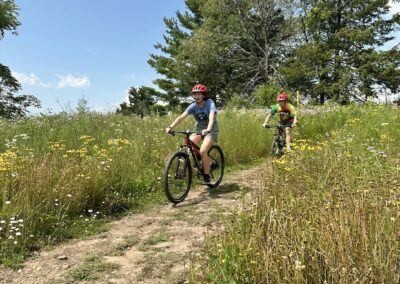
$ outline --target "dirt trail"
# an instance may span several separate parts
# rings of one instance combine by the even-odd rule
[[[198,247],[204,239],[204,233],[214,233],[220,225],[224,215],[243,208],[244,200],[248,199],[257,189],[261,188],[262,172],[270,171],[270,163],[266,162],[251,169],[233,172],[225,176],[221,186],[213,190],[208,190],[203,186],[199,186],[191,190],[186,201],[174,207],[170,205],[158,206],[143,213],[131,215],[117,221],[112,222],[110,230],[87,240],[74,240],[59,246],[50,251],[42,251],[34,258],[29,259],[21,271],[13,271],[8,269],[0,268],[0,283],[154,283],[185,283],[186,274],[189,267],[191,253],[196,253]],[[66,256],[66,259],[60,259],[59,256]]]

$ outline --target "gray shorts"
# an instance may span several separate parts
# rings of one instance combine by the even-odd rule
[[[218,138],[219,132],[218,125],[216,124],[214,124],[214,126],[211,130],[211,132],[206,135],[206,136],[210,137],[213,141],[214,142],[218,142]],[[200,132],[204,129],[208,128],[206,127],[208,126],[199,125],[197,123],[193,131]]]

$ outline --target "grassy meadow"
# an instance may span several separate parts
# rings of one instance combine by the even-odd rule
[[[0,265],[15,266],[33,250],[48,244],[55,244],[71,237],[88,235],[101,230],[100,223],[113,216],[144,209],[149,206],[167,202],[161,186],[161,179],[167,158],[177,149],[183,137],[165,135],[164,127],[170,124],[176,115],[161,117],[149,117],[142,120],[134,117],[90,113],[82,115],[65,115],[45,116],[14,121],[0,120],[0,205]],[[223,111],[218,117],[221,126],[220,141],[225,153],[228,165],[246,164],[267,156],[271,137],[261,126],[264,116],[258,112]],[[189,119],[178,129],[191,129],[195,120]]]
[[[259,198],[254,201],[254,207],[248,212],[234,215],[231,220],[226,221],[224,232],[208,239],[200,255],[194,259],[191,274],[191,282],[230,283],[400,283],[400,277],[400,121],[400,109],[380,106],[353,107],[339,109],[322,115],[304,117],[298,130],[293,152],[286,155],[281,159],[273,161],[274,174],[264,177],[264,185],[260,190]]]

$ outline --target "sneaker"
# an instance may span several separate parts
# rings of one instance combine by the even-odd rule
[[[203,174],[203,184],[207,185],[211,183],[210,175],[208,174]]]

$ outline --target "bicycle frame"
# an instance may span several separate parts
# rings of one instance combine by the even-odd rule
[[[200,150],[199,146],[190,140],[190,135],[193,134],[201,135],[201,132],[185,131],[171,131],[171,134],[174,135],[177,133],[180,134],[185,134],[184,144],[179,145],[179,151],[185,152],[188,156],[192,156],[193,161],[194,160],[196,168],[201,172],[202,172],[200,161],[196,158],[196,154],[194,150],[192,149],[195,149]]]
[[[274,136],[275,141],[283,143],[282,144],[282,147],[285,143],[286,137],[286,133],[284,129],[284,124],[283,126],[280,122],[276,127],[275,133]]]

